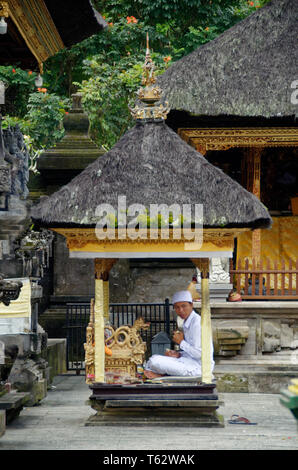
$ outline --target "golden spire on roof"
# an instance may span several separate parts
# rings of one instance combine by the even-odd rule
[[[137,95],[139,99],[145,105],[141,106],[137,106],[132,109],[130,108],[131,113],[134,118],[139,120],[150,119],[155,119],[162,120],[166,119],[169,110],[167,101],[165,105],[161,104],[157,105],[157,102],[161,99],[162,91],[159,86],[155,85],[156,81],[155,72],[155,67],[150,54],[148,33],[147,32],[146,45],[146,55],[143,70],[142,83],[143,87],[138,90]]]

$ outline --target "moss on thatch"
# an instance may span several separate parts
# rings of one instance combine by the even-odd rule
[[[164,96],[173,111],[184,111],[197,116],[230,116],[277,117],[292,116],[297,115],[297,105],[291,103],[291,96],[294,91],[291,87],[291,83],[297,79],[298,0],[272,0],[271,2],[231,28],[212,41],[200,47],[193,52],[174,63],[159,79],[159,84],[164,92]]]
[[[45,225],[92,225],[96,223],[95,211],[97,206],[104,203],[110,204],[117,210],[119,196],[126,196],[126,206],[136,203],[142,204],[150,211],[150,204],[186,204],[203,204],[204,212],[204,226],[216,227],[231,226],[268,227],[272,222],[266,209],[260,201],[222,171],[208,162],[203,156],[185,142],[163,122],[136,123],[137,124],[121,138],[111,150],[91,164],[68,184],[49,197],[42,200],[32,210],[33,219]]]

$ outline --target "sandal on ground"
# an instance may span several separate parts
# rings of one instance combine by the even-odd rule
[[[236,424],[253,425],[257,425],[257,423],[252,422],[246,418],[244,417],[240,417],[239,415],[233,414],[235,415],[232,415],[230,420],[228,420],[228,423],[231,424]]]

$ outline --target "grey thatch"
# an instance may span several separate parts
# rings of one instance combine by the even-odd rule
[[[201,46],[193,52],[174,63],[158,80],[172,111],[184,111],[197,116],[244,116],[269,118],[274,117],[291,117],[297,115],[297,105],[291,103],[291,96],[294,90],[290,86],[297,77],[298,0],[273,0],[268,4],[258,10],[226,31],[215,39],[206,44]]]
[[[110,204],[117,210],[118,196],[126,196],[126,206],[136,203],[142,204],[150,211],[150,204],[186,204],[204,204],[204,227],[245,226],[256,228],[265,228],[271,225],[271,219],[266,209],[260,201],[222,171],[208,162],[203,156],[185,142],[163,122],[150,122],[137,122],[135,126],[125,134],[111,150],[91,164],[70,182],[48,198],[42,199],[38,205],[32,208],[32,218],[43,225],[54,226],[94,225],[96,221],[95,212],[97,205],[104,203]]]

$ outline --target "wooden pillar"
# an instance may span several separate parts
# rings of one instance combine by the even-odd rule
[[[202,378],[202,382],[208,384],[212,383],[212,367],[211,360],[212,362],[211,353],[212,336],[211,315],[210,303],[209,286],[209,258],[202,258],[200,259],[191,259],[195,266],[200,270],[201,274],[201,352],[201,360]]]
[[[95,293],[94,316],[94,335],[95,349],[94,354],[95,376],[95,382],[104,382],[105,378],[105,349],[104,332],[105,318],[108,318],[109,304],[109,291],[108,287],[109,279],[109,272],[116,260],[114,259],[102,259],[96,258],[94,263],[95,271]]]
[[[246,186],[247,190],[254,194],[259,200],[261,197],[261,192],[260,188],[261,182],[261,159],[262,147],[249,147],[246,152]],[[252,232],[252,258],[256,259],[257,266],[259,265],[261,258],[261,229],[257,229]]]

